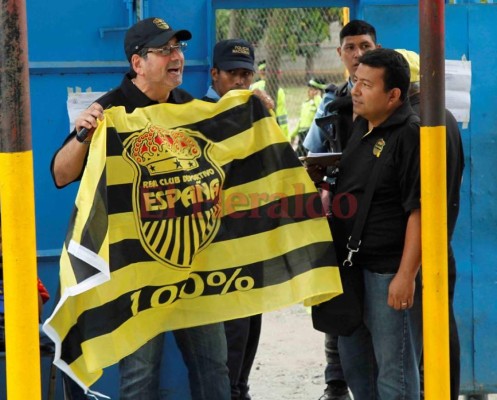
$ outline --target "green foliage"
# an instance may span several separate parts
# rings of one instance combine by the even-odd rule
[[[311,57],[319,51],[320,44],[329,38],[329,23],[341,19],[341,8],[291,8],[289,9],[252,9],[230,10],[218,10],[216,16],[217,40],[225,39],[237,36],[250,41],[256,45],[263,40],[266,34],[270,33],[271,37],[267,38],[273,45],[277,44],[281,48],[281,52],[288,54],[294,59],[299,55]],[[274,12],[279,13],[276,19],[272,18]]]
[[[216,14],[216,26],[217,40],[221,40],[238,37],[239,38],[243,38],[255,44],[256,44],[263,38],[267,25],[268,10],[262,9],[242,9],[240,10],[218,10]],[[230,26],[232,30],[230,33]]]
[[[216,31],[217,41],[225,39],[229,38],[227,36],[228,32],[230,16],[230,10],[227,10],[223,9],[221,10],[217,10],[216,15]]]
[[[342,8],[306,8],[277,8],[218,10],[216,14],[216,28],[217,40],[232,38],[242,38],[252,43],[256,51],[256,62],[264,58],[266,62],[265,89],[272,98],[277,98],[278,87],[289,84],[302,85],[312,76],[318,74],[323,75],[322,69],[328,69],[328,65],[325,60],[336,56],[336,51],[330,51],[330,29],[331,23],[342,19]],[[315,60],[319,60],[319,65],[315,66]],[[298,104],[303,100],[299,95]]]

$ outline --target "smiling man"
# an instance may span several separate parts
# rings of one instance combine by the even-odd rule
[[[75,119],[75,129],[68,137],[52,159],[51,170],[55,185],[60,188],[80,179],[86,166],[89,146],[97,120],[103,118],[103,110],[109,106],[124,106],[127,112],[131,113],[134,109],[161,103],[186,103],[192,100],[192,96],[183,90],[177,88],[182,82],[184,63],[183,51],[186,47],[185,40],[191,39],[191,33],[186,30],[174,30],[167,22],[160,18],[147,18],[133,25],[126,33],[124,47],[127,58],[130,64],[130,71],[124,77],[119,87],[105,94]],[[230,390],[228,374],[226,341],[222,322],[174,331],[175,338],[188,370],[192,397],[196,400],[230,400]],[[160,400],[160,365],[164,340],[162,333],[148,342],[134,353],[120,361],[119,365],[121,377],[119,399],[124,400],[137,399]],[[88,129],[89,133],[84,141],[78,140],[76,133],[83,128]]]
[[[357,210],[366,209],[361,237],[356,235],[360,211],[350,212],[349,203],[339,200],[340,212],[332,218],[332,232],[339,262],[350,256],[353,263],[349,268],[360,268],[364,279],[364,292],[363,323],[350,337],[339,336],[339,351],[346,380],[356,399],[395,399],[416,400],[420,399],[419,365],[422,347],[421,289],[419,272],[421,259],[420,184],[420,121],[408,102],[410,79],[409,65],[402,55],[391,49],[375,49],[364,54],[360,59],[354,78],[354,86],[351,92],[355,119],[352,134],[342,157],[336,183],[337,199],[342,192],[357,199]],[[375,183],[371,202],[364,200],[370,180]]]
[[[137,23],[128,30],[125,37],[124,49],[130,65],[130,70],[124,77],[119,87],[108,92],[80,114],[75,121],[75,130],[67,138],[63,145],[57,152],[52,161],[51,169],[55,184],[60,188],[80,178],[85,165],[89,144],[94,129],[97,125],[97,120],[103,118],[103,109],[109,106],[124,106],[127,112],[131,112],[136,108],[165,102],[174,103],[185,103],[193,100],[192,96],[183,90],[177,88],[182,82],[184,63],[183,51],[186,47],[186,43],[180,41],[191,39],[191,33],[186,30],[174,30],[161,18],[148,18]],[[83,128],[88,129],[90,133],[83,143],[77,140],[76,133]]]

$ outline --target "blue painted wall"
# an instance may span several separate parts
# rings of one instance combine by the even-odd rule
[[[68,120],[66,104],[68,88],[90,88],[94,91],[106,91],[118,84],[128,67],[123,50],[124,30],[135,21],[135,13],[130,7],[133,1],[113,0],[102,1],[90,0],[54,1],[47,2],[27,2],[31,94],[38,251],[40,260],[40,273],[54,297],[57,289],[58,257],[77,188],[76,183],[62,191],[54,188],[49,171],[50,158],[68,133]],[[493,109],[497,103],[497,81],[494,77],[497,66],[497,44],[495,40],[497,15],[497,5],[479,4],[475,1],[457,1],[457,5],[446,5],[446,59],[460,59],[463,54],[472,61],[473,71],[471,123],[462,131],[466,160],[460,219],[454,238],[459,274],[456,296],[456,311],[461,333],[462,355],[462,386],[464,390],[497,392],[497,363],[493,355],[497,352],[497,343],[491,338],[497,329],[496,302],[492,300],[497,278],[496,259],[496,236],[493,232],[497,219],[493,204],[497,179],[493,161],[497,148],[496,138],[497,116]],[[193,32],[193,38],[185,55],[187,61],[183,87],[197,97],[203,96],[209,81],[209,62],[214,41],[214,13],[216,9],[231,8],[301,7],[304,2],[297,0],[185,0],[178,2],[159,0],[143,0],[142,16],[162,16],[175,28],[185,27]],[[363,18],[377,26],[379,39],[384,47],[419,49],[417,1],[366,0],[362,1],[306,0],[305,6],[328,7],[347,6],[351,8],[351,17]],[[163,386],[170,399],[189,400],[186,372],[172,336],[167,334]],[[117,368],[111,367],[94,388],[117,398]],[[45,313],[54,305],[52,300]]]

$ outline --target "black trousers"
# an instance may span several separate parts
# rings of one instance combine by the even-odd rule
[[[251,316],[224,322],[228,351],[228,365],[231,388],[231,396],[232,400],[240,400],[251,399],[248,395],[249,386],[248,384],[250,372],[254,361],[258,346],[261,330],[262,314]]]

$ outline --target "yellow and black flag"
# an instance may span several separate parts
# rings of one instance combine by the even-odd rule
[[[274,310],[302,301],[307,305],[317,304],[342,292],[331,236],[318,193],[275,121],[256,97],[248,91],[232,91],[217,103],[194,101],[184,105],[163,104],[136,110],[128,115],[122,106],[106,110],[104,119],[94,134],[61,258],[61,300],[43,328],[56,343],[56,363],[86,389],[98,379],[104,367],[114,364],[161,332],[227,320]]]

